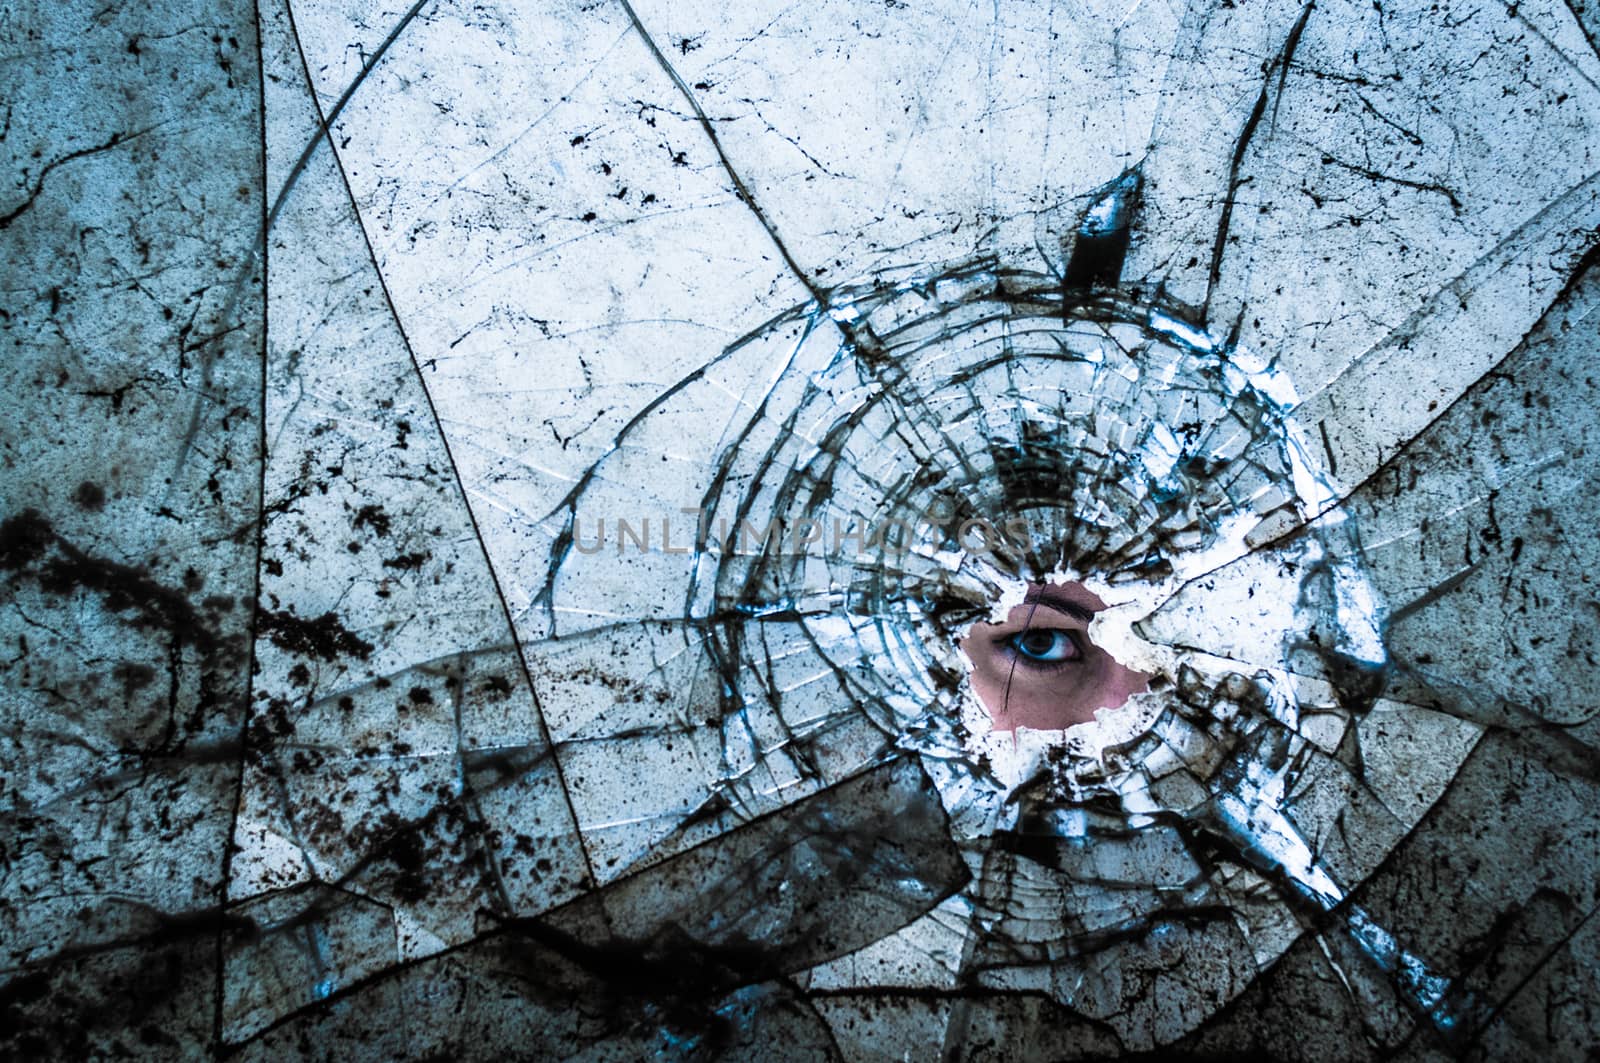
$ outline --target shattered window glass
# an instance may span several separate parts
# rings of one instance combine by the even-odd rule
[[[19,1058],[1121,1058],[1581,1058],[1595,1040],[1596,688],[1594,324],[1600,55],[1582,4],[774,4],[342,5],[273,0],[140,10],[14,7],[3,16],[0,328],[9,351],[0,500],[0,629],[6,645],[0,780],[4,1038]]]

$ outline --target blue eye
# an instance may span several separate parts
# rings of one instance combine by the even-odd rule
[[[1024,660],[1044,664],[1054,664],[1063,663],[1081,658],[1082,654],[1080,647],[1069,631],[1045,628],[1037,629],[1030,628],[1011,636],[1003,641]]]

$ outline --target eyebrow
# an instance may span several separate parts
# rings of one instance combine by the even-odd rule
[[[1029,589],[1024,598],[1024,604],[1037,603],[1069,617],[1086,623],[1092,621],[1095,614],[1093,610],[1071,600],[1051,586],[1046,586],[1038,589]]]

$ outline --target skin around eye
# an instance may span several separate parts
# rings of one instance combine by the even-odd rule
[[[972,664],[969,678],[996,731],[1014,731],[1018,726],[1039,730],[1058,730],[1092,720],[1097,710],[1118,708],[1133,694],[1147,689],[1148,676],[1119,664],[1107,651],[1093,644],[1088,632],[1094,613],[1106,606],[1099,598],[1080,584],[1030,585],[1027,598],[1000,623],[976,623],[959,645]]]

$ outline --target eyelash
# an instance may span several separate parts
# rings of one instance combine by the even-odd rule
[[[1058,628],[1030,628],[996,639],[1001,652],[1022,668],[1038,672],[1053,672],[1081,663],[1086,656],[1082,638],[1077,632]],[[1056,661],[1042,660],[1023,651],[1017,641],[1029,635],[1048,634],[1066,639],[1073,647],[1073,655]]]

